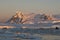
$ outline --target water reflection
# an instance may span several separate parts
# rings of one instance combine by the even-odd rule
[[[10,29],[0,29],[0,40],[60,40],[60,29],[56,30],[57,29],[32,29],[24,28],[26,29],[22,28],[12,28]]]

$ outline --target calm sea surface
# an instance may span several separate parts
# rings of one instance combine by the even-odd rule
[[[31,29],[25,28],[27,29],[19,28],[15,28],[7,29],[3,28],[5,29],[0,29],[0,40],[60,40],[60,29]]]

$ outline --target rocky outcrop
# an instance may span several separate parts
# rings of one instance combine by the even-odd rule
[[[8,23],[14,23],[18,24],[22,23],[23,17],[23,16],[22,12],[17,11],[15,15],[10,18],[7,22]]]

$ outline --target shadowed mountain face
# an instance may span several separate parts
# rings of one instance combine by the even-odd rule
[[[24,24],[36,24],[41,22],[42,21],[48,21],[52,20],[50,21],[56,20],[56,18],[52,16],[43,14],[39,14],[31,13],[31,15],[29,14],[26,16],[25,14],[24,17],[25,15]]]
[[[54,15],[54,17],[60,19],[60,14],[56,15]]]

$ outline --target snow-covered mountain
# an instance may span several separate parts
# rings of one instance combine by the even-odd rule
[[[33,28],[46,27],[50,27],[56,24],[52,23],[53,21],[56,22],[58,24],[57,22],[59,22],[60,24],[60,21],[54,21],[56,19],[54,17],[44,14],[31,13],[25,14],[21,12],[17,12],[17,13],[9,18],[8,19],[6,22],[7,23],[0,23],[1,28],[5,28],[8,27],[6,28],[11,28],[11,25],[14,29],[16,27],[29,28]],[[42,23],[42,22],[46,22],[47,23]],[[13,24],[12,25],[12,23],[13,23]],[[23,24],[22,25],[22,23],[23,23]],[[4,27],[2,27],[2,26],[3,26]]]
[[[24,14],[23,12],[19,11],[17,11],[16,14],[15,14],[12,16],[7,19],[9,20],[6,19],[7,24],[8,23],[12,23],[23,24],[21,23],[26,24],[34,24],[41,23],[41,19],[42,21],[47,20],[47,21],[50,20],[57,20],[55,18],[49,15],[48,15],[41,13],[42,14],[36,13],[26,13]],[[52,22],[50,21],[48,22]]]
[[[39,22],[40,22],[40,14],[31,13],[26,16],[25,14],[25,18],[27,19],[24,19],[24,24],[35,24]]]

